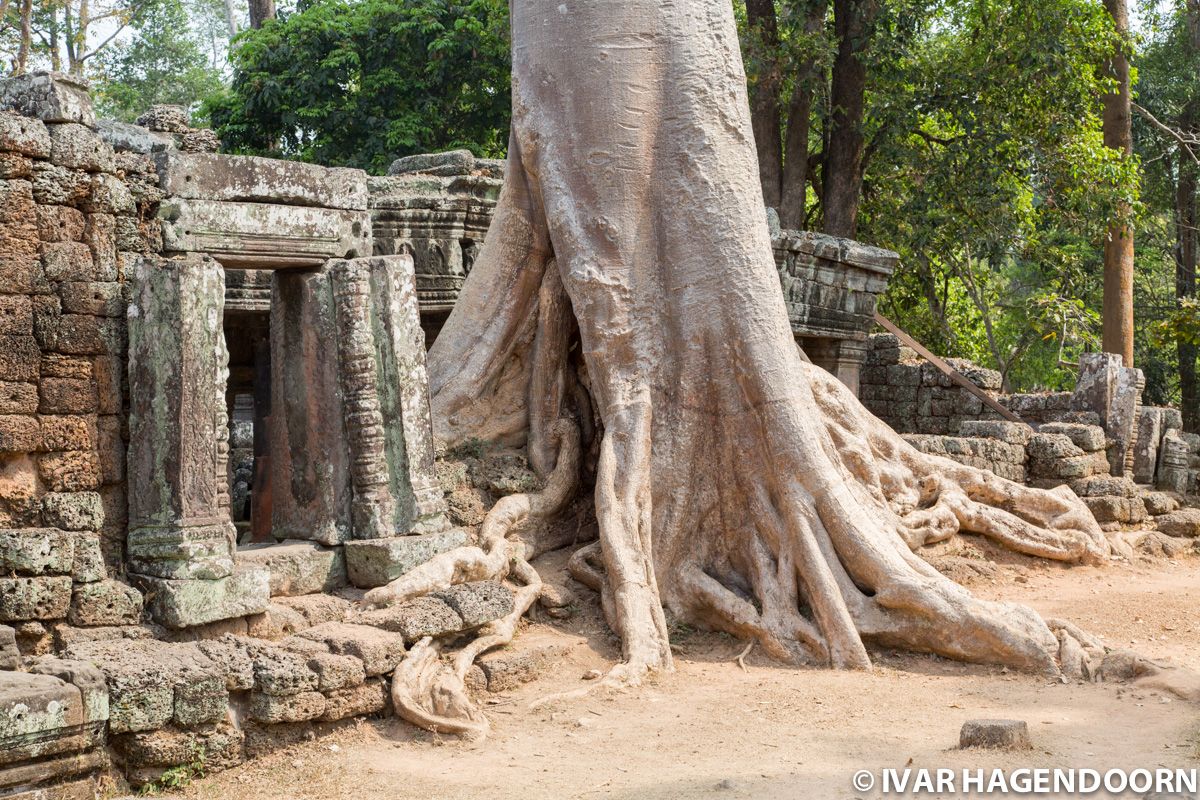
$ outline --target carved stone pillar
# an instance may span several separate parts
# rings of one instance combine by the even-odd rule
[[[128,566],[132,573],[171,579],[216,579],[231,575],[235,531],[228,512],[227,463],[228,432],[224,394],[229,362],[222,330],[224,284],[222,267],[210,258],[191,256],[185,259],[141,259],[135,266],[129,316],[130,441],[128,450],[129,500]]]
[[[147,606],[156,621],[174,629],[261,612],[270,598],[267,572],[233,566],[236,531],[230,518],[228,487],[228,425],[225,396],[229,362],[223,332],[224,274],[217,261],[191,254],[183,259],[140,258],[133,272],[133,298],[128,310],[129,350],[130,441],[128,451],[129,502],[128,571],[147,593]]]
[[[1081,356],[1079,378],[1070,402],[1072,410],[1091,411],[1099,415],[1107,436],[1112,443],[1107,452],[1111,475],[1119,477],[1132,476],[1134,465],[1134,451],[1138,433],[1139,411],[1144,379],[1142,371],[1124,366],[1120,355],[1105,353],[1088,353]]]
[[[857,395],[859,390],[861,369],[866,355],[866,342],[852,339],[816,338],[806,338],[799,342],[812,362],[834,375]]]
[[[272,532],[276,539],[308,539],[328,545],[339,544],[352,536],[350,460],[347,444],[346,413],[339,389],[338,337],[332,283],[328,269],[315,272],[277,271],[273,276],[270,332],[271,348],[271,406],[269,444],[272,475]]]
[[[424,336],[421,326],[413,259],[406,255],[363,259],[369,263],[376,357],[379,368],[380,403],[384,419],[391,422],[385,430],[385,451],[390,470],[392,494],[396,501],[396,527],[400,532],[435,530],[445,527],[445,503],[436,475]]]

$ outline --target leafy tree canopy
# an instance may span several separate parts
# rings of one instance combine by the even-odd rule
[[[255,30],[238,35],[233,46],[234,77],[229,91],[210,99],[206,108],[227,149],[237,152],[268,153],[331,165],[354,166],[381,173],[394,158],[408,154],[465,147],[482,156],[502,155],[506,147],[510,106],[507,3],[502,0],[312,0]]]

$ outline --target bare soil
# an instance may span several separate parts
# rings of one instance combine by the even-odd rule
[[[858,769],[1000,767],[1184,768],[1200,766],[1200,719],[1195,705],[1159,691],[1130,685],[1057,683],[1043,677],[955,663],[932,657],[873,652],[875,667],[868,673],[785,667],[750,652],[743,669],[734,661],[743,646],[729,638],[682,629],[673,632],[677,670],[628,691],[602,690],[529,708],[538,699],[588,686],[584,673],[612,665],[618,651],[586,590],[572,586],[581,599],[576,617],[553,626],[538,622],[519,635],[514,647],[553,635],[577,642],[569,658],[531,684],[489,699],[493,731],[484,743],[466,743],[425,733],[393,719],[355,722],[190,785],[187,798],[253,798],[391,800],[398,798],[742,798],[874,798],[879,792],[854,792],[850,779]],[[1177,664],[1200,667],[1200,557],[1105,566],[1065,568],[1004,555],[973,543],[948,556],[959,576],[980,596],[1027,603],[1046,616],[1070,619],[1111,645]],[[973,718],[1015,718],[1028,722],[1035,748],[1025,752],[965,751],[956,749],[960,724]],[[537,565],[545,577],[560,581],[564,554],[551,554]]]

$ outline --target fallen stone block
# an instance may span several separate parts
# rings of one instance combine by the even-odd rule
[[[345,620],[350,614],[354,605],[346,599],[334,595],[324,594],[311,594],[302,596],[274,598],[272,605],[285,607],[299,614],[307,622],[309,627],[328,622]]]
[[[436,555],[466,543],[466,532],[458,527],[447,530],[435,533],[377,539],[347,541],[344,546],[348,578],[353,585],[359,588],[373,588],[385,585]]]
[[[170,628],[183,628],[220,620],[260,613],[267,608],[269,601],[269,574],[263,570],[237,567],[229,577],[212,580],[174,580],[141,575],[133,576],[147,594],[149,610],[156,621]]]
[[[520,636],[506,647],[484,654],[476,662],[486,681],[487,690],[493,692],[509,691],[523,684],[534,680],[546,670],[568,657],[570,651],[583,640],[574,638],[568,638],[556,633],[535,632]]]
[[[1179,502],[1171,495],[1165,492],[1147,492],[1141,495],[1148,513],[1153,516],[1158,516],[1166,514],[1179,509]]]
[[[971,720],[964,723],[960,731],[959,747],[963,749],[970,748],[1007,749],[1028,749],[1032,747],[1026,722],[1017,720],[985,719],[981,720]]]
[[[478,581],[468,583],[456,584],[446,589],[432,593],[432,596],[443,601],[458,613],[467,629],[474,628],[510,614],[514,607],[513,592],[496,581]]]
[[[237,563],[250,567],[264,569],[269,573],[270,593],[272,597],[304,595],[332,591],[346,584],[345,562],[341,548],[325,548],[314,542],[288,540],[278,544],[258,544],[239,548],[236,555]]]
[[[199,764],[206,773],[224,770],[242,763],[244,759],[244,733],[234,726],[222,724],[212,728],[197,730],[182,730],[171,728],[154,731],[128,734],[113,737],[112,747],[123,767],[125,776],[135,788],[159,780],[167,769],[188,764]]]
[[[294,608],[278,603],[270,603],[263,612],[246,617],[248,635],[259,639],[278,640],[311,626],[307,619]]]
[[[1041,425],[1038,432],[1045,434],[1058,434],[1066,436],[1078,447],[1085,452],[1093,452],[1105,449],[1106,443],[1106,436],[1102,427],[1061,422],[1052,422]]]
[[[0,766],[71,752],[81,752],[98,743],[103,723],[89,724],[81,692],[77,687],[53,675],[19,672],[0,672]]]
[[[251,694],[247,711],[252,719],[269,724],[296,722],[317,719],[326,711],[326,697],[317,691],[307,691],[296,694],[282,696],[256,692]]]
[[[298,633],[299,637],[323,643],[334,654],[354,656],[362,661],[365,673],[368,677],[381,675],[392,671],[405,656],[404,637],[398,634],[366,626],[346,623],[326,623]]]
[[[1200,536],[1200,509],[1188,508],[1175,511],[1154,517],[1155,522],[1159,531],[1169,536],[1180,537],[1195,537]]]
[[[427,595],[395,605],[363,612],[355,620],[361,623],[401,634],[407,644],[411,644],[427,636],[437,637],[462,632],[466,627],[461,616],[442,599]]]
[[[386,682],[379,679],[373,679],[360,685],[327,692],[325,709],[319,720],[324,721],[334,721],[356,716],[378,713],[386,710],[390,699]]]

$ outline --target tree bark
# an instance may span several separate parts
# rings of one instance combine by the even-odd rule
[[[20,11],[20,39],[14,74],[21,75],[27,71],[28,61],[32,47],[32,15],[33,11],[32,0],[23,0]]]
[[[515,520],[561,508],[580,466],[568,432],[595,413],[602,422],[594,480],[599,545],[572,559],[573,574],[599,591],[606,620],[621,639],[624,662],[609,677],[626,683],[672,665],[666,616],[756,641],[780,660],[868,668],[867,642],[1057,674],[1082,675],[1086,668],[1077,637],[1022,606],[979,600],[929,566],[912,550],[968,530],[1022,552],[1064,561],[1101,561],[1111,547],[1088,510],[1068,488],[1043,492],[917,450],[869,413],[837,378],[805,362],[793,339],[772,255],[760,188],[744,73],[730,3],[604,0],[567,6],[556,0],[517,0],[512,4],[513,115],[505,183],[490,232],[452,312],[428,356],[435,433],[451,446],[472,437],[529,445],[547,479],[544,499],[503,500],[487,517],[482,546],[453,551],[367,596],[369,603],[394,602],[448,582],[501,570],[522,548],[504,544]],[[459,697],[436,681],[421,644],[392,690],[398,709],[427,725],[436,697]],[[583,374],[575,391],[545,391],[569,370],[571,352],[582,354]]]
[[[250,24],[252,29],[259,29],[267,20],[275,18],[276,14],[275,4],[274,0],[249,0],[249,8]]]
[[[746,11],[751,36],[755,38],[752,49],[757,51],[762,62],[757,79],[750,87],[751,122],[757,151],[760,178],[765,205],[779,210],[781,203],[783,154],[781,136],[780,94],[781,88],[781,67],[779,53],[778,25],[774,0],[746,0]]]
[[[234,4],[234,0],[224,0],[224,13],[229,39],[232,40],[238,32],[237,18]]]
[[[1133,282],[1134,254],[1133,231],[1126,221],[1130,210],[1127,204],[1120,204],[1116,217],[1109,226],[1104,248],[1102,343],[1103,351],[1121,355],[1127,366],[1133,366]],[[1132,154],[1131,105],[1130,74],[1126,47],[1129,28],[1126,0],[1104,0],[1104,5],[1113,20],[1115,29],[1120,38],[1117,48],[1107,66],[1108,75],[1116,80],[1117,90],[1103,95],[1102,127],[1104,144],[1129,158]]]
[[[850,238],[855,236],[861,191],[864,144],[863,124],[867,73],[864,57],[879,8],[879,0],[833,0],[834,20],[838,48],[832,72],[830,137],[824,167],[823,230],[832,235]]]
[[[806,209],[808,166],[808,142],[811,123],[811,113],[816,63],[815,59],[807,58],[798,66],[787,117],[787,131],[785,140],[781,198],[779,212],[782,227],[790,229],[802,229],[806,227]],[[804,29],[806,36],[814,36],[820,32],[824,24],[827,8],[827,0],[808,0]]]
[[[1181,148],[1176,189],[1177,249],[1176,298],[1195,298],[1197,290],[1197,266],[1200,261],[1200,217],[1197,213],[1198,170],[1195,162]],[[1181,341],[1177,345],[1180,381],[1181,407],[1184,430],[1191,433],[1200,432],[1200,388],[1197,381],[1197,358],[1200,354],[1196,345]],[[1188,0],[1185,10],[1185,24],[1188,35],[1185,41],[1191,56],[1185,63],[1193,63],[1200,50],[1200,0]],[[1200,134],[1200,94],[1194,96],[1183,106],[1178,124],[1179,131],[1186,136]]]

